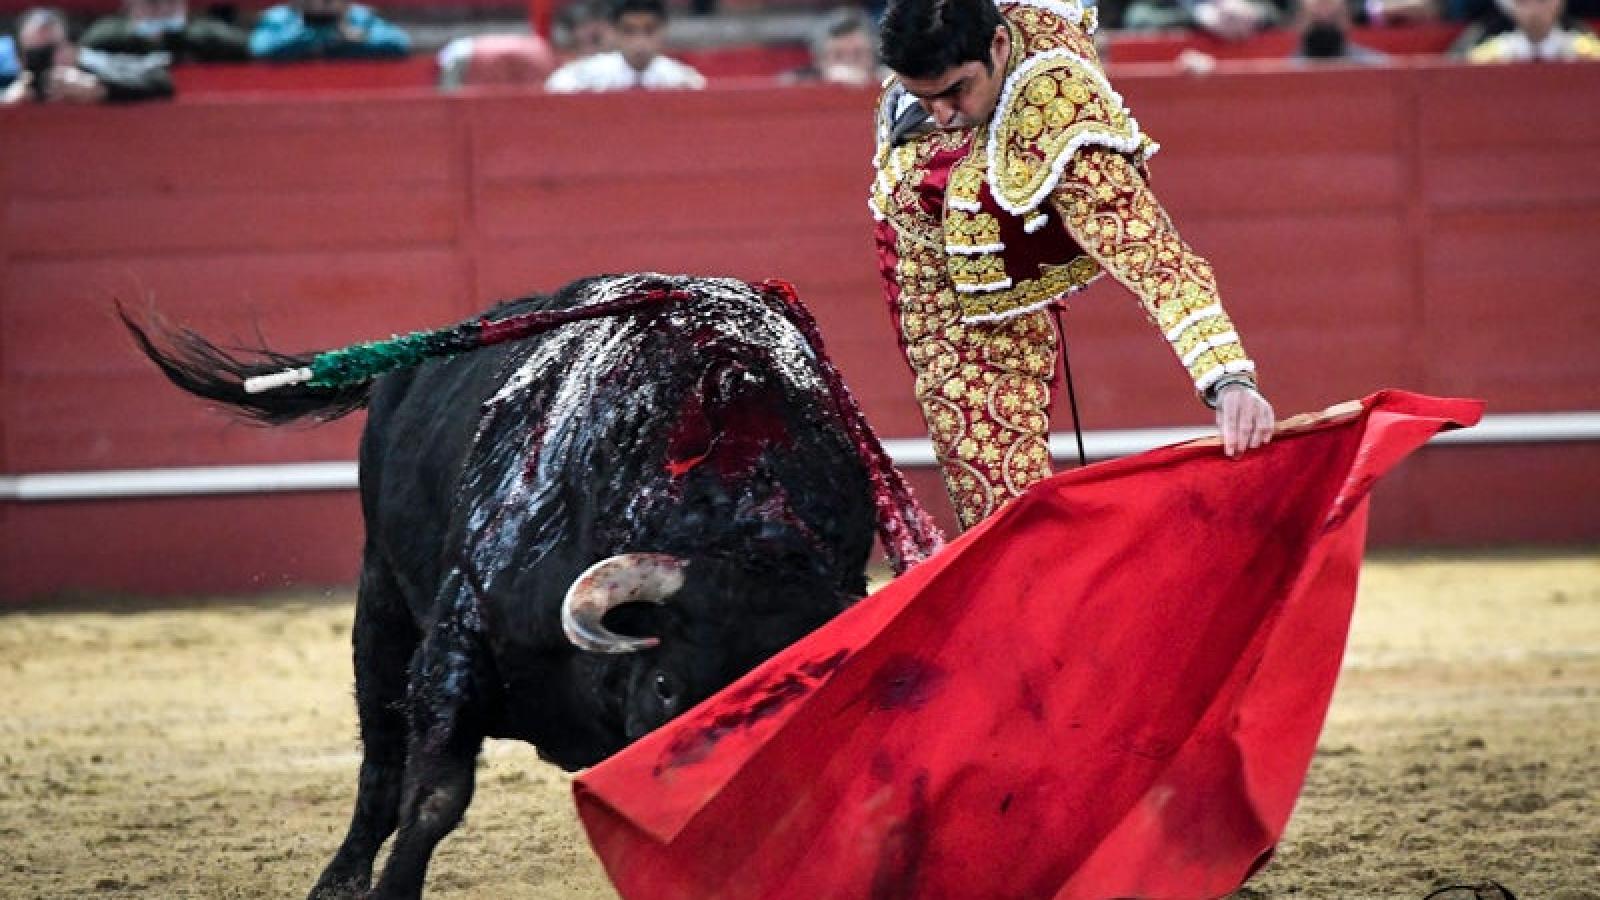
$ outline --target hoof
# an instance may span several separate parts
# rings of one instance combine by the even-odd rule
[[[367,900],[369,892],[367,883],[351,880],[347,881],[319,882],[308,895],[307,900]]]

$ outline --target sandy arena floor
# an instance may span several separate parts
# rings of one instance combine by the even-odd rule
[[[303,896],[341,837],[352,804],[357,763],[348,645],[351,597],[342,595],[178,608],[104,602],[64,609],[0,615],[0,898],[278,898]],[[1306,790],[1276,860],[1236,898],[1419,899],[1433,887],[1463,880],[1498,879],[1527,900],[1600,900],[1600,554],[1423,558],[1369,560],[1346,668]],[[565,775],[539,762],[527,746],[497,742],[485,754],[476,799],[465,824],[440,847],[430,878],[430,898],[614,898],[575,821]]]

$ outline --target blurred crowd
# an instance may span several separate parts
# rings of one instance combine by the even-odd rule
[[[124,0],[121,13],[96,20],[74,40],[65,14],[48,6],[28,10],[16,19],[12,35],[0,39],[0,78],[7,81],[2,102],[115,103],[167,98],[174,92],[169,69],[175,63],[241,62],[250,60],[289,61],[313,59],[403,57],[413,50],[407,32],[382,18],[370,7],[347,0],[296,0],[264,9],[250,29],[236,21],[235,6],[219,6],[202,14],[192,14],[186,0]]]
[[[1382,65],[1389,61],[1384,53],[1360,43],[1354,36],[1358,28],[1369,34],[1416,25],[1455,25],[1460,29],[1448,55],[1476,63],[1600,60],[1600,43],[1590,23],[1600,19],[1600,0],[1126,0],[1102,0],[1101,19],[1113,28],[1136,32],[1178,27],[1189,29],[1223,42],[1243,41],[1271,29],[1291,28],[1299,39],[1291,58],[1300,63],[1328,60],[1360,65]],[[1202,52],[1188,51],[1177,62],[1182,69],[1203,73],[1215,65],[1215,59]]]
[[[350,0],[295,0],[266,8],[252,22],[243,21],[231,2],[194,12],[186,0],[124,0],[120,13],[93,21],[76,38],[65,14],[42,6],[16,17],[10,35],[0,36],[0,102],[116,103],[166,98],[173,94],[172,64],[406,57],[414,51],[408,32],[370,7]],[[1299,62],[1331,60],[1361,65],[1384,64],[1386,55],[1361,43],[1354,34],[1424,23],[1449,23],[1460,28],[1452,54],[1476,63],[1600,59],[1600,44],[1589,24],[1600,19],[1600,0],[1100,0],[1097,12],[1104,33],[1193,32],[1213,41],[1238,42],[1275,29],[1289,29],[1297,36],[1292,58]],[[666,46],[669,11],[664,0],[570,0],[558,8],[550,41],[529,32],[476,34],[448,41],[436,54],[441,88],[502,85],[537,86],[556,93],[642,89],[700,89],[707,79],[693,67],[673,57]],[[885,74],[876,60],[875,8],[850,6],[817,13],[808,42],[810,63],[781,76],[784,83],[876,84]],[[1213,57],[1192,48],[1179,61],[1180,68],[1203,73],[1215,65]],[[692,14],[713,12],[715,0],[688,0]]]
[[[1470,58],[1479,46],[1518,42],[1537,48],[1525,59],[1592,58],[1589,48],[1572,39],[1593,34],[1585,21],[1600,18],[1600,0],[1101,0],[1101,23],[1109,28],[1136,31],[1176,28],[1192,29],[1226,41],[1242,40],[1267,29],[1291,26],[1307,37],[1301,55],[1308,57],[1340,56],[1341,36],[1354,26],[1379,28],[1443,22],[1465,25],[1452,54]],[[1491,53],[1476,54],[1500,59],[1513,52],[1502,46]],[[1521,41],[1493,40],[1521,34]],[[1358,51],[1355,55],[1370,60]]]

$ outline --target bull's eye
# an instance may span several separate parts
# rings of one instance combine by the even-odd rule
[[[664,673],[657,673],[654,680],[654,689],[659,699],[666,703],[676,702],[678,692],[671,679]]]

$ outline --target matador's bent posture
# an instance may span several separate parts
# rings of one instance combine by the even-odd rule
[[[878,106],[876,172],[870,203],[875,218],[880,271],[952,501],[964,526],[972,525],[1049,473],[1048,414],[1058,341],[1046,308],[1108,272],[1135,294],[1185,367],[1200,398],[1217,411],[1225,450],[1232,455],[1270,440],[1273,410],[1256,389],[1255,369],[1220,301],[1211,266],[1186,245],[1145,183],[1145,163],[1156,149],[1105,79],[1092,40],[1096,13],[1069,0],[895,0],[883,19],[884,60],[894,72]]]

